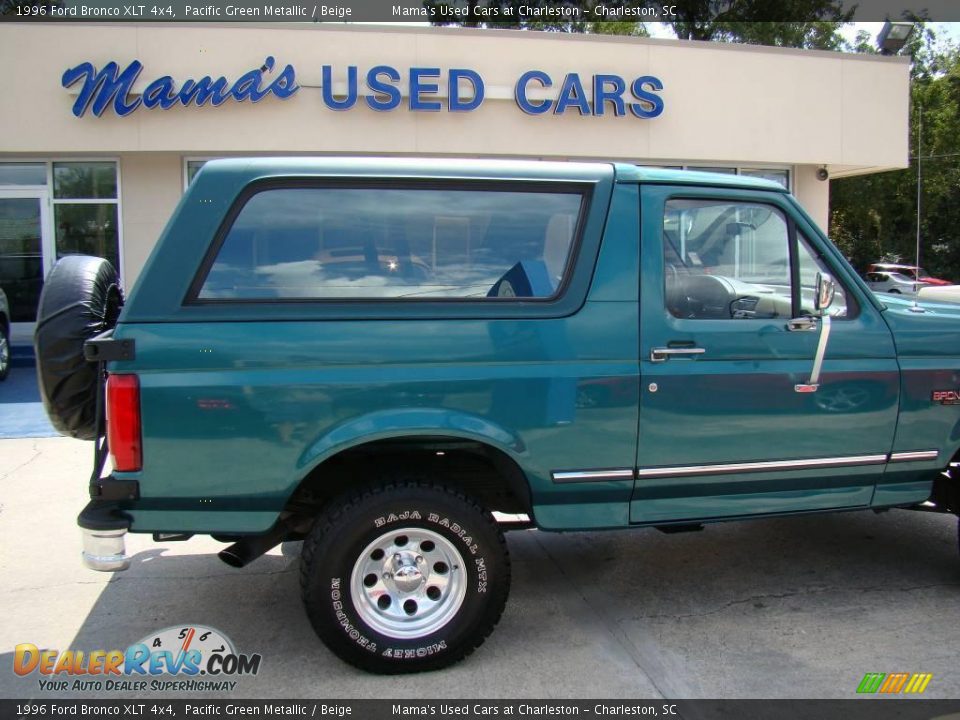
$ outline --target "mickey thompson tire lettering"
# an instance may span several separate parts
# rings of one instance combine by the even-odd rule
[[[490,513],[460,491],[435,483],[406,482],[380,485],[345,495],[330,503],[303,544],[300,575],[303,600],[312,626],[326,645],[343,660],[370,672],[393,674],[437,669],[461,660],[485,640],[501,616],[510,587],[510,562],[502,533]],[[452,570],[448,587],[458,589],[457,600],[446,607],[447,594],[437,599],[437,608],[448,607],[450,613],[439,623],[416,624],[420,616],[428,616],[432,608],[414,588],[426,586],[430,570],[426,570],[420,586],[408,583],[415,564],[410,559],[404,580],[375,585],[381,561],[386,577],[398,568],[390,563],[405,554],[428,567],[439,558],[429,555],[434,546],[444,546],[450,551]],[[379,616],[371,600],[381,601],[386,594],[391,601]],[[407,609],[413,598],[425,603],[418,612]],[[379,549],[386,543],[388,554]]]

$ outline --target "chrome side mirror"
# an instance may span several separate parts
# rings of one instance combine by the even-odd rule
[[[833,278],[829,274],[818,272],[816,278],[815,301],[815,310],[823,315],[832,304],[835,296],[836,288],[836,284]]]

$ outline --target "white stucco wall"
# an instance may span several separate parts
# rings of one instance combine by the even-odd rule
[[[122,258],[124,283],[127,287],[131,287],[182,194],[182,164],[180,155],[176,153],[128,153],[120,156],[120,163],[123,241]]]
[[[820,166],[810,165],[803,165],[794,167],[794,193],[797,198],[804,208],[819,225],[824,232],[828,230],[829,216],[829,180],[825,181],[820,180],[815,176]]]

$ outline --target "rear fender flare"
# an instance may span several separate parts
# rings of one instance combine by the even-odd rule
[[[406,408],[373,412],[350,419],[329,429],[309,444],[298,460],[297,469],[301,478],[323,462],[337,454],[356,446],[376,441],[408,437],[427,436],[456,437],[489,445],[507,454],[522,470],[525,464],[526,446],[518,434],[480,416],[454,410],[435,408]]]

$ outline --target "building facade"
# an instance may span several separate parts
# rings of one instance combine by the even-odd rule
[[[572,34],[409,27],[306,24],[0,24],[0,60],[8,70],[0,110],[5,131],[0,139],[0,284],[12,303],[15,342],[29,339],[43,278],[60,255],[79,252],[104,256],[116,262],[126,286],[133,284],[165,223],[194,173],[210,158],[256,155],[381,155],[609,160],[767,177],[788,186],[822,227],[827,227],[829,179],[908,166],[909,59],[737,45]]]

